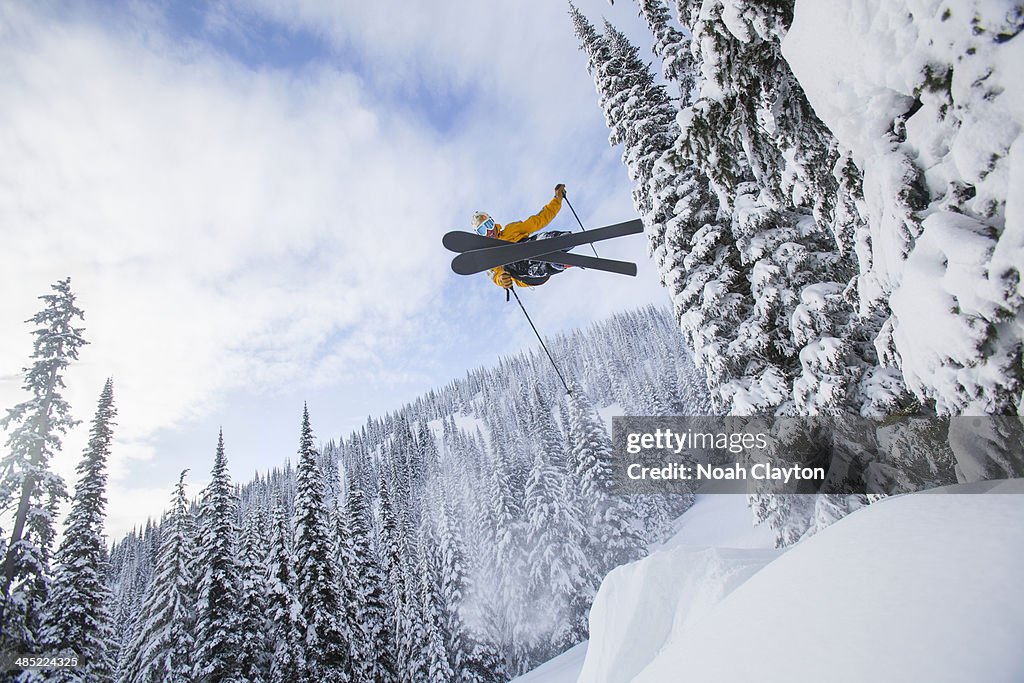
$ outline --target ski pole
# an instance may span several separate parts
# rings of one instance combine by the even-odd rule
[[[572,393],[546,345],[518,296],[513,287],[509,287],[506,291],[511,293],[515,298],[534,332],[560,380],[565,388],[567,394],[571,395]]]
[[[586,232],[586,230],[574,209],[568,199],[567,193],[563,189],[563,197],[566,203],[569,207],[580,226],[582,231]],[[593,243],[591,241],[590,245],[595,255],[595,256],[599,256]]]

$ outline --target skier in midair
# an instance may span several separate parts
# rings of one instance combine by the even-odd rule
[[[543,207],[540,212],[526,220],[500,225],[487,213],[478,211],[472,215],[471,225],[478,234],[511,242],[518,242],[555,237],[570,234],[569,231],[549,231],[540,235],[533,235],[548,225],[558,213],[565,195],[565,185],[560,183],[554,188],[554,198]],[[562,264],[534,261],[519,261],[494,268],[490,272],[495,284],[506,289],[512,287],[514,283],[522,287],[542,285],[553,275],[563,271],[567,266]]]

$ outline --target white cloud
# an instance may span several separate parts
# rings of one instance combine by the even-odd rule
[[[426,173],[438,183],[453,184],[456,170],[443,153],[426,145],[412,123],[369,109],[353,76],[325,68],[306,73],[252,72],[210,54],[156,51],[133,35],[116,38],[89,24],[55,25],[8,11],[0,61],[6,65],[0,81],[3,164],[0,170],[0,201],[2,317],[0,375],[12,377],[25,362],[28,328],[9,323],[26,319],[51,283],[69,274],[87,316],[87,346],[70,390],[83,417],[99,392],[83,389],[115,375],[123,441],[128,445],[207,408],[224,389],[241,383],[303,378],[320,345],[339,329],[359,324],[367,337],[408,316],[446,275],[428,262],[435,236],[399,216],[417,215],[428,224],[443,223],[450,208],[443,197],[427,197],[416,177]],[[136,443],[127,455],[146,456],[144,443]]]
[[[369,381],[402,382],[438,370],[428,348],[508,324],[508,345],[531,342],[528,327],[497,316],[497,296],[482,278],[461,282],[456,300],[439,236],[479,207],[512,219],[540,209],[555,182],[568,182],[583,219],[621,221],[631,211],[622,168],[603,142],[605,134],[593,92],[561,3],[534,2],[521,6],[460,2],[414,8],[405,4],[296,2],[288,4],[219,5],[207,16],[206,31],[239,34],[258,47],[255,17],[318,33],[335,48],[336,57],[294,70],[248,66],[202,40],[173,40],[153,7],[113,22],[92,17],[60,18],[24,7],[0,6],[0,244],[0,407],[22,399],[17,378],[31,351],[27,320],[52,282],[69,275],[86,315],[86,347],[67,384],[77,417],[89,420],[105,376],[114,376],[119,416],[110,504],[112,520],[140,519],[165,509],[172,481],[152,495],[133,484],[133,463],[153,457],[160,432],[216,412],[228,391],[335,385],[350,393]],[[653,291],[649,280],[629,285],[571,275],[543,297],[531,297],[540,317],[552,327],[620,309]],[[84,427],[71,437],[56,466],[70,481],[84,440]],[[358,53],[364,71],[349,72],[341,59]],[[626,257],[643,258],[643,246],[633,246]],[[193,466],[205,473],[211,451]]]

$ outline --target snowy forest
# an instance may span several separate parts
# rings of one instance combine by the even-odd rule
[[[664,0],[638,0],[661,71],[656,73],[626,36],[607,21],[600,32],[575,6],[569,7],[577,36],[585,52],[613,145],[620,145],[634,187],[633,198],[684,336],[717,413],[737,415],[901,417],[905,416],[1020,415],[1024,404],[1024,292],[1021,288],[1024,218],[1008,189],[1014,155],[1019,174],[1021,146],[1010,147],[1024,124],[1016,71],[997,50],[1024,29],[1023,7],[1011,2],[903,2],[880,7],[876,16],[858,14],[854,3],[758,2],[747,0],[678,0],[674,15]],[[916,462],[915,440],[932,438],[908,426],[884,471],[856,466],[857,452],[837,456],[854,463],[855,490],[896,492],[952,483],[1024,475],[1019,421],[1006,421],[978,439],[954,439],[947,462]],[[769,523],[785,546],[869,502],[868,496],[765,496],[751,500],[756,520]],[[846,32],[845,40],[823,44],[820,32]],[[871,81],[892,70],[885,88]],[[797,8],[807,17],[793,28]]]
[[[231,481],[225,435],[211,441],[211,483],[196,497],[189,494],[183,471],[164,518],[147,522],[108,548],[103,532],[105,469],[116,417],[111,380],[102,389],[61,544],[51,559],[56,501],[65,494],[63,482],[44,466],[71,419],[59,392],[64,371],[84,341],[70,281],[61,281],[36,319],[36,358],[27,375],[34,398],[10,412],[12,454],[5,460],[4,505],[9,510],[36,477],[23,525],[5,534],[5,551],[4,651],[76,652],[85,666],[45,680],[192,681],[505,681],[585,639],[587,610],[605,573],[641,556],[691,502],[690,495],[619,497],[611,494],[612,446],[601,413],[690,414],[706,410],[706,396],[668,312],[650,308],[617,316],[587,331],[548,340],[550,349],[578,381],[567,395],[540,350],[506,359],[496,368],[476,370],[337,441],[316,442],[308,409],[297,422],[297,460],[245,484]],[[34,435],[49,427],[44,452],[33,451]]]
[[[642,558],[692,503],[692,495],[619,497],[610,493],[614,456],[607,430],[608,416],[698,414],[891,417],[1019,416],[1024,406],[1024,289],[1024,215],[1019,196],[1024,118],[1015,66],[997,47],[1019,43],[1024,8],[1011,2],[906,0],[889,4],[869,21],[843,26],[858,41],[834,45],[835,63],[822,64],[816,26],[833,27],[807,0],[637,0],[655,62],[611,23],[597,25],[570,3],[568,25],[584,51],[614,148],[619,146],[671,310],[643,309],[547,342],[574,382],[568,395],[538,349],[474,371],[340,437],[317,441],[314,404],[296,415],[297,457],[248,483],[231,480],[231,434],[210,435],[211,484],[193,493],[183,471],[163,518],[148,520],[122,539],[104,536],[105,470],[116,421],[113,381],[103,386],[60,542],[55,549],[58,504],[69,492],[47,465],[74,421],[61,395],[64,373],[85,340],[70,279],[56,283],[35,319],[35,352],[23,385],[30,398],[7,411],[0,497],[3,569],[0,619],[2,652],[76,652],[84,666],[58,673],[25,671],[19,680],[463,682],[508,681],[587,638],[587,614],[604,577],[615,567]],[[890,456],[882,469],[857,462],[857,452],[837,454],[859,493],[749,496],[752,521],[770,527],[776,546],[790,547],[888,492],[1024,476],[1019,421],[996,423],[984,439],[952,439],[944,457],[922,462],[915,444],[936,434],[909,426],[884,446]],[[874,87],[881,73],[904,89]]]

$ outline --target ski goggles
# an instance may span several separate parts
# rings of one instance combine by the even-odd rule
[[[481,235],[486,235],[486,233],[495,228],[495,222],[493,218],[488,217],[486,220],[479,224],[476,228],[476,232]]]

